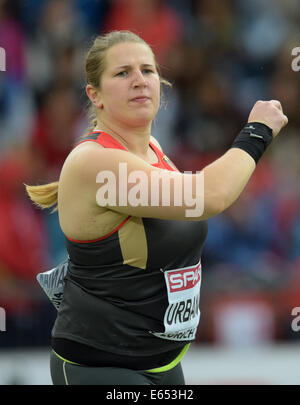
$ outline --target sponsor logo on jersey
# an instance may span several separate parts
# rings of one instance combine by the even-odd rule
[[[201,265],[200,261],[197,265],[179,269],[169,270],[164,273],[168,296],[168,306],[165,312],[164,321],[165,330],[163,333],[159,332],[151,332],[156,336],[164,339],[180,341],[193,340],[195,337],[200,318],[200,311],[199,307],[200,297],[201,275]]]

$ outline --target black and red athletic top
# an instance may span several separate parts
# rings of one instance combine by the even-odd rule
[[[201,252],[207,232],[207,221],[169,220],[136,217],[124,215],[117,227],[108,234],[95,240],[81,241],[71,239],[66,236],[66,246],[69,256],[68,272],[65,281],[64,297],[55,322],[52,333],[53,341],[57,343],[61,339],[84,345],[97,351],[122,356],[128,356],[142,359],[157,358],[158,366],[161,355],[179,351],[188,343],[194,340],[200,315],[199,300],[201,277]],[[120,143],[107,133],[97,131],[90,134],[76,145],[89,141],[96,142],[105,147],[126,150]],[[178,170],[163,152],[150,142],[150,146],[157,155],[158,162],[151,165],[167,170]],[[154,367],[152,362],[143,365]],[[76,362],[77,359],[65,357]]]

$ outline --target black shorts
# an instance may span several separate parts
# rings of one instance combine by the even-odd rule
[[[50,357],[50,368],[52,381],[54,385],[184,385],[185,383],[181,365],[181,363],[179,363],[173,368],[167,371],[153,373],[155,372],[133,370],[124,368],[110,367],[92,367],[74,364],[64,360],[57,356],[52,350]]]

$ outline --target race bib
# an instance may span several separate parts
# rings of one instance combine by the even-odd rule
[[[150,332],[158,337],[165,339],[178,341],[193,340],[195,337],[200,318],[200,311],[199,307],[200,299],[201,273],[201,261],[196,265],[164,272],[165,279],[168,295],[168,305],[164,317],[164,324],[165,330],[163,333],[155,332]]]
[[[40,273],[36,276],[37,280],[52,303],[57,310],[59,308],[63,298],[64,287],[65,283],[64,284],[64,279],[66,275],[68,267],[68,259],[67,259],[51,270]]]

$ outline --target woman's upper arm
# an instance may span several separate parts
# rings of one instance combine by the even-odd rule
[[[203,180],[200,174],[185,174],[178,172],[174,172],[152,166],[132,153],[117,149],[102,148],[97,145],[87,145],[74,153],[70,163],[69,175],[75,177],[77,186],[84,192],[88,192],[93,201],[100,207],[106,207],[117,212],[133,216],[165,219],[188,220],[202,220],[207,218],[204,208],[204,199]]]

